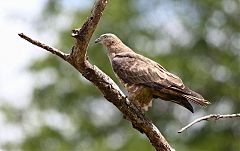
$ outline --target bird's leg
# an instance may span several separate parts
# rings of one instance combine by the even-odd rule
[[[148,111],[143,108],[141,108],[140,112],[141,110],[141,113],[145,115],[145,112]]]
[[[71,53],[72,55],[75,47],[75,46],[72,46],[71,51],[70,55]]]
[[[140,104],[139,102],[134,95],[129,95],[128,98],[129,101],[130,99],[130,102],[134,104],[138,109],[138,110],[142,111],[143,109]]]
[[[136,108],[140,111],[141,111],[142,115],[143,114],[145,113],[145,109],[141,107],[140,103],[136,100],[135,101],[135,97],[131,95],[127,96],[126,97],[131,103],[135,105]],[[123,119],[124,119],[128,120],[126,116],[124,115],[123,114]],[[128,105],[130,105],[129,103]]]
[[[130,100],[128,98],[128,96],[125,96],[126,102],[129,106],[129,102]],[[124,114],[123,115],[123,119],[129,120]]]
[[[129,122],[129,118],[126,118],[128,117],[123,114],[123,119],[128,120]]]

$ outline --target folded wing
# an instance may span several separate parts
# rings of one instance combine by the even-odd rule
[[[147,86],[156,90],[167,89],[171,90],[173,93],[173,91],[185,98],[186,100],[191,101],[200,105],[204,106],[210,103],[204,99],[201,95],[191,90],[183,84],[182,80],[178,77],[175,75],[170,73],[166,70],[159,64],[145,57],[140,55],[133,52],[123,52],[125,53],[120,53],[115,56],[112,60],[112,66],[114,71],[118,76],[120,79],[126,83],[135,84],[141,84]],[[190,105],[187,101],[186,104]]]

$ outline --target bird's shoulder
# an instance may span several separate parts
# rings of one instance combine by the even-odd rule
[[[143,57],[138,54],[134,52],[123,52],[119,53],[115,54],[115,55],[112,60],[112,63],[113,69],[120,69],[125,68],[127,70],[134,69],[141,66],[145,64],[145,65],[147,64],[145,60],[144,61]],[[132,68],[129,68],[130,67]]]
[[[130,64],[134,63],[136,67],[139,65],[143,66],[144,65],[146,66],[144,67],[155,68],[153,67],[162,68],[160,69],[165,70],[161,65],[154,61],[142,55],[136,53],[132,51],[128,52],[122,52],[115,55],[112,61],[115,63],[117,63],[126,64],[126,63]],[[138,62],[140,64],[135,64]]]

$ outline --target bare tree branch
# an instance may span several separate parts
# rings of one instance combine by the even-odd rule
[[[199,118],[190,123],[178,131],[178,133],[182,133],[182,132],[195,124],[200,122],[204,120],[208,120],[212,119],[217,120],[224,118],[235,118],[239,117],[238,118],[240,117],[240,113],[236,113],[238,114],[228,114],[224,115],[218,114],[212,114],[205,116]]]
[[[49,46],[31,38],[23,34],[24,33],[19,34],[20,37],[58,56],[68,62],[78,70],[82,75],[96,86],[103,94],[106,99],[117,107],[132,124],[134,128],[141,132],[146,134],[150,141],[157,151],[174,151],[174,149],[170,146],[166,140],[162,135],[158,129],[150,120],[146,118],[138,108],[128,100],[111,78],[103,72],[97,67],[93,65],[86,59],[87,47],[91,37],[102,15],[103,11],[107,4],[107,0],[96,0],[95,2],[90,16],[80,29],[76,29],[72,31],[72,36],[76,39],[75,44],[70,54],[66,54],[55,48]]]
[[[47,45],[48,44],[45,44],[39,41],[33,39],[23,33],[19,33],[18,35],[22,38],[33,44],[46,50],[56,55],[65,60],[67,60],[67,59],[69,56],[69,54],[66,54],[57,49]]]

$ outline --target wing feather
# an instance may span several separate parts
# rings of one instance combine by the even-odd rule
[[[184,87],[182,80],[178,77],[170,73],[157,63],[145,57],[135,53],[131,52],[123,52],[125,53],[120,53],[115,56],[112,60],[112,66],[114,71],[121,80],[127,83],[140,84],[142,84],[156,89],[167,88],[171,88],[178,91],[184,92],[185,85]]]

